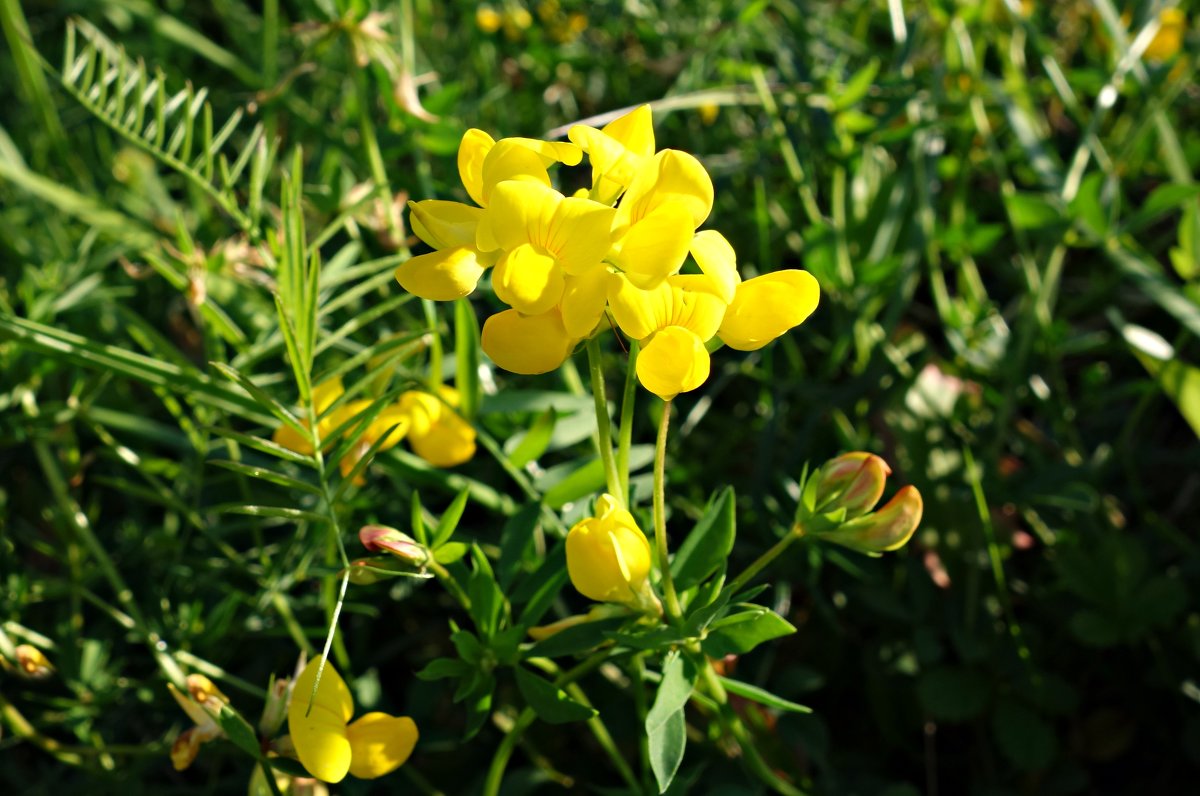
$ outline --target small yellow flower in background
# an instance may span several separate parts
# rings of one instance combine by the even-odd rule
[[[698,106],[697,110],[703,124],[708,125],[712,125],[716,120],[720,112],[720,106],[715,103],[705,103]]]
[[[331,663],[326,663],[315,695],[309,703],[321,658],[309,662],[296,681],[288,711],[288,725],[292,743],[303,766],[315,777],[329,783],[339,783],[348,773],[360,779],[374,779],[394,771],[409,758],[418,739],[418,729],[410,717],[396,717],[380,712],[371,712],[351,723],[353,700],[348,688]]]
[[[500,27],[502,23],[501,15],[489,5],[481,5],[476,9],[475,18],[476,26],[483,32],[489,34],[495,33]]]
[[[1184,11],[1178,8],[1165,8],[1159,14],[1159,30],[1145,51],[1144,58],[1151,61],[1162,62],[1169,60],[1180,52],[1187,29],[1187,20]]]
[[[567,535],[566,544],[568,574],[575,588],[586,597],[595,601],[621,603],[634,607],[648,608],[659,604],[650,589],[648,579],[652,562],[651,548],[645,536],[629,512],[621,507],[613,496],[604,493],[597,501],[594,515],[575,524]]]
[[[470,460],[476,449],[476,431],[452,409],[458,404],[458,393],[450,387],[441,387],[441,398],[419,391],[410,391],[401,395],[397,403],[384,407],[360,435],[358,444],[338,462],[343,477],[348,477],[356,465],[372,446],[383,439],[379,452],[389,449],[407,437],[415,453],[436,467],[451,467]],[[352,420],[370,407],[373,402],[366,400],[351,401],[330,411],[331,407],[344,392],[341,379],[334,379],[314,388],[314,403],[320,416],[318,427],[322,441],[344,424]],[[307,438],[288,426],[282,424],[273,434],[275,442],[294,451],[311,454],[312,447]],[[356,427],[351,423],[347,431],[352,432]],[[361,476],[356,482],[363,483]]]
[[[46,656],[37,648],[28,644],[19,644],[15,648],[17,672],[23,677],[33,680],[39,680],[47,678],[54,672],[54,667]]]
[[[168,689],[181,708],[191,719],[195,726],[184,730],[173,743],[170,754],[173,766],[177,771],[183,771],[191,765],[203,744],[226,735],[216,720],[224,705],[229,704],[229,699],[204,675],[192,674],[187,677],[188,695],[184,695],[172,684],[168,683]]]

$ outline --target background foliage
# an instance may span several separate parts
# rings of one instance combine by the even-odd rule
[[[406,250],[402,198],[464,198],[452,158],[464,128],[535,137],[588,115],[654,101],[660,143],[700,155],[718,185],[714,217],[750,271],[804,266],[822,282],[823,305],[801,330],[758,354],[719,353],[708,385],[681,400],[668,477],[674,534],[723,485],[736,487],[741,532],[733,558],[749,562],[790,523],[791,490],[804,464],[852,448],[878,451],[926,496],[926,523],[908,550],[879,561],[807,545],[776,567],[769,599],[800,631],[736,661],[738,677],[815,708],[806,716],[744,708],[774,768],[821,794],[1182,792],[1200,764],[1200,557],[1194,533],[1200,487],[1200,192],[1193,183],[1200,155],[1196,38],[1165,59],[1130,43],[1163,3],[839,2],[455,2],[101,0],[47,3],[0,0],[6,50],[0,58],[0,619],[7,642],[43,645],[59,672],[43,682],[0,679],[0,781],[25,793],[243,793],[249,767],[228,745],[210,745],[187,773],[172,772],[165,752],[184,719],[164,688],[163,665],[207,671],[253,716],[270,673],[288,672],[298,647],[320,643],[334,594],[335,551],[304,515],[307,482],[270,485],[232,466],[228,431],[268,435],[276,422],[209,363],[229,363],[286,406],[297,398],[271,293],[279,274],[254,251],[263,242],[287,258],[287,204],[294,201],[323,260],[316,340],[321,373],[349,363],[401,382],[425,378],[418,336],[431,320],[452,349],[454,318],[431,318],[390,276]],[[414,759],[389,781],[341,785],[343,792],[473,792],[503,729],[489,722],[465,745],[463,707],[412,674],[446,651],[451,604],[439,590],[410,582],[352,590],[341,625],[358,704],[414,715],[423,733]],[[438,515],[464,487],[472,495],[456,537],[495,552],[506,518],[522,499],[498,448],[447,474],[396,448],[381,458],[347,510],[355,521],[407,522],[415,492]],[[556,438],[527,474],[533,490],[579,507],[578,485],[559,486],[587,444],[566,420],[590,409],[570,371],[526,381],[497,372],[476,417],[484,435],[503,442],[557,408]],[[620,784],[586,735],[539,724],[527,736],[507,792],[554,792],[557,783]],[[678,788],[746,793],[738,763],[711,749],[685,758]],[[636,717],[605,714],[621,748],[636,749]],[[107,39],[110,72],[76,57]],[[245,503],[290,508],[271,517],[236,513]],[[118,109],[112,87],[132,80],[131,99]],[[509,681],[497,693],[499,713],[517,688]],[[636,436],[649,441],[654,421],[646,412]]]

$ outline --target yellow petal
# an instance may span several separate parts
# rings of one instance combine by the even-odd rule
[[[679,393],[696,389],[707,379],[710,369],[710,358],[702,340],[690,331],[678,326],[669,326],[657,333],[642,350],[637,361],[636,371],[640,382],[648,390],[664,400],[671,400]]]
[[[474,455],[476,448],[476,433],[473,427],[448,407],[443,407],[438,419],[424,435],[410,435],[410,443],[415,453],[436,467],[445,468],[452,467],[470,460]]]
[[[655,287],[669,275],[678,271],[687,255],[694,236],[694,227],[691,214],[683,202],[671,201],[660,206],[631,226],[618,244],[619,248],[609,257],[636,286],[646,289]]]
[[[568,533],[566,544],[568,574],[577,591],[590,599],[607,602],[634,602],[650,572],[652,556],[648,541],[628,511],[614,507],[611,497],[606,495],[597,501],[596,515],[580,521]]]
[[[631,182],[645,159],[631,152],[619,141],[602,131],[583,125],[574,125],[568,132],[570,139],[588,152],[593,172],[592,198],[611,206]]]
[[[598,266],[611,247],[614,210],[591,200],[571,197],[561,199],[551,220],[549,228],[543,231],[543,237],[532,239],[535,244],[540,243],[545,250],[556,258],[569,275],[578,275]]]
[[[483,161],[495,143],[491,136],[482,130],[472,128],[465,133],[460,143],[457,160],[460,177],[467,192],[476,203],[483,207]]]
[[[380,447],[380,451],[386,450],[398,444],[408,432],[412,422],[411,416],[403,405],[396,403],[383,409],[376,418],[368,427],[363,437],[368,445],[372,445],[384,435],[390,428],[394,428]]]
[[[353,702],[348,688],[331,664],[326,663],[316,694],[309,709],[309,699],[321,660],[319,657],[312,660],[295,682],[288,710],[288,726],[293,745],[302,764],[314,777],[334,784],[344,778],[351,765],[351,746],[346,734],[346,725],[353,711]]]
[[[490,198],[490,205],[486,220],[480,227],[488,229],[496,247],[509,251],[528,243],[535,243],[543,249],[559,204],[564,200],[561,194],[549,187],[532,182],[509,180],[496,186]],[[478,244],[483,248],[482,233]]]
[[[352,757],[349,770],[352,775],[361,779],[374,779],[389,773],[401,766],[410,756],[418,739],[418,731],[414,721],[408,717],[396,717],[380,712],[370,712],[348,725],[347,732],[352,752]]]
[[[696,233],[691,242],[690,251],[703,273],[711,279],[716,292],[727,304],[732,303],[737,285],[741,280],[736,268],[736,252],[721,233],[715,230],[706,230]]]
[[[621,202],[616,220],[617,228],[622,230],[639,221],[658,207],[669,201],[682,201],[693,219],[693,229],[699,227],[711,211],[713,200],[713,187],[711,179],[700,162],[690,154],[668,149],[659,153],[645,166],[640,169]]]
[[[608,291],[608,301],[617,324],[624,333],[634,339],[641,341],[666,325],[671,314],[673,301],[670,284],[664,282],[650,290],[641,290],[623,276],[618,275],[610,280]]]
[[[325,413],[334,402],[343,395],[344,389],[340,377],[328,380],[315,387],[312,394],[313,400],[318,416]]]
[[[418,437],[427,434],[440,417],[443,410],[443,405],[436,396],[422,391],[413,390],[405,392],[400,396],[399,403],[400,411],[409,418],[409,434],[413,437]]]
[[[557,161],[569,166],[578,165],[582,159],[582,149],[574,143],[546,141],[538,139],[516,137],[501,139],[522,145],[539,155],[544,166],[548,167]]]
[[[302,434],[287,424],[282,424],[273,431],[272,438],[275,443],[295,452],[305,455],[310,455],[314,452],[308,437]],[[307,428],[307,421],[302,421]]]
[[[632,153],[645,158],[654,155],[655,141],[651,109],[650,105],[642,105],[609,123],[603,128],[603,132],[619,142]]]
[[[409,203],[410,215],[410,224],[415,234],[426,243],[437,250],[462,246],[470,247],[475,245],[477,234],[477,228],[485,213],[482,209],[457,202],[438,200],[427,200]]]
[[[473,292],[485,270],[473,248],[459,247],[441,250],[411,258],[396,268],[395,277],[403,289],[419,297],[436,301],[448,301],[464,297]]]
[[[527,315],[536,315],[546,312],[558,304],[563,295],[564,283],[562,269],[552,257],[537,252],[531,245],[524,244],[510,251],[499,260],[493,274],[492,285],[497,297],[515,309]]]
[[[601,321],[607,301],[607,290],[610,279],[618,278],[603,268],[595,268],[578,277],[567,277],[561,305],[561,313],[564,327],[569,337],[577,339],[587,338]]]
[[[702,341],[708,341],[717,334],[727,309],[725,302],[711,292],[686,290],[668,282],[671,286],[672,305],[667,324],[685,328],[690,331]]]
[[[529,182],[549,187],[551,183],[546,167],[541,156],[518,140],[512,139],[502,139],[495,144],[484,158],[481,175],[481,206],[491,207],[493,193],[496,186],[505,181]]]
[[[744,351],[757,350],[802,322],[816,309],[819,299],[819,285],[809,272],[794,270],[784,270],[771,273],[738,284],[735,297],[725,313],[719,332],[722,341],[733,348]]]
[[[548,372],[560,366],[570,354],[575,341],[567,334],[559,309],[553,309],[541,315],[525,316],[512,309],[491,316],[484,324],[481,337],[482,348],[498,366],[511,372],[526,374],[538,374]]]

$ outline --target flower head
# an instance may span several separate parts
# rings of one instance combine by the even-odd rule
[[[380,712],[368,713],[352,723],[353,699],[345,683],[331,664],[326,661],[315,695],[311,694],[322,659],[311,660],[296,681],[288,711],[288,725],[292,743],[302,764],[314,777],[329,783],[338,783],[349,773],[358,778],[373,779],[394,771],[409,758],[418,739],[417,727],[410,717],[396,717]]]
[[[582,520],[573,526],[566,539],[566,549],[568,573],[573,584],[580,593],[593,600],[637,605],[645,603],[651,566],[651,551],[648,541],[628,511],[622,508],[611,495],[604,494],[597,501],[594,516]]]

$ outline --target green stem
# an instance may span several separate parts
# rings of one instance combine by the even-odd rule
[[[283,796],[275,779],[274,771],[266,758],[260,760],[260,764],[266,781],[267,786],[273,796]]]
[[[640,349],[639,342],[631,340],[628,358],[625,384],[620,415],[618,436],[617,467],[623,493],[628,499],[632,500],[629,484],[629,459],[632,443],[633,419],[636,402],[637,381],[636,376],[636,364]]]
[[[471,603],[468,595],[464,592],[451,573],[443,566],[431,558],[425,565],[438,579],[446,589],[458,602],[465,611],[470,611]]]
[[[627,506],[626,497],[622,487],[613,450],[607,399],[605,392],[605,384],[598,337],[593,337],[587,341],[586,347],[587,351],[592,391],[594,399],[597,425],[597,445],[604,467],[608,491],[615,497],[621,506]]]
[[[756,576],[791,546],[794,542],[803,537],[803,528],[797,523],[787,534],[743,571],[726,587],[731,595],[735,595]]]
[[[498,796],[507,764],[516,746],[524,732],[533,722],[537,715],[531,708],[525,708],[519,715],[513,726],[497,748],[486,776],[482,796]],[[594,654],[556,679],[554,684],[560,688],[573,682],[608,660],[611,651],[606,649]]]
[[[656,444],[654,474],[653,515],[655,540],[658,554],[667,615],[673,621],[681,621],[682,613],[671,575],[665,520],[665,467],[666,445],[669,427],[672,403],[668,400],[663,402],[663,407]]]
[[[597,715],[586,721],[595,738],[605,752],[623,780],[633,793],[639,792],[641,786],[622,755],[602,719]],[[592,707],[592,704],[578,684],[572,683],[565,686],[566,692],[577,701],[587,707]]]

